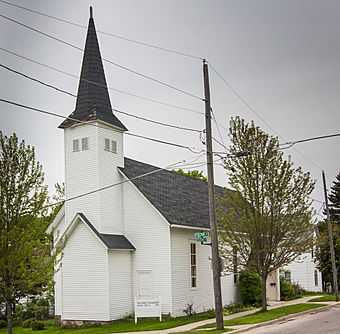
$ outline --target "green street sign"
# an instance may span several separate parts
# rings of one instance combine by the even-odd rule
[[[195,233],[194,235],[197,241],[201,241],[205,242],[207,241],[207,237],[209,237],[209,232],[197,232],[199,233]]]

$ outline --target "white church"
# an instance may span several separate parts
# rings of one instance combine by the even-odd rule
[[[111,321],[134,312],[134,298],[161,298],[161,313],[176,316],[185,315],[183,310],[191,303],[195,311],[200,312],[214,307],[210,247],[195,240],[195,232],[209,231],[208,191],[206,182],[158,168],[145,163],[129,159],[124,156],[124,133],[127,129],[112,112],[94,21],[90,16],[75,111],[59,126],[64,132],[65,168],[65,195],[67,200],[49,228],[54,234],[55,243],[61,238],[66,239],[61,268],[55,275],[55,314],[65,321],[70,320]],[[238,301],[237,283],[233,275],[221,277],[223,305]],[[315,263],[308,258],[310,272],[314,275]],[[277,287],[272,298],[279,298]],[[297,280],[300,271],[304,274],[305,270],[296,269]],[[216,187],[216,192],[221,194],[222,188]],[[309,290],[319,289],[312,284]],[[321,286],[321,278],[318,272],[318,278]]]

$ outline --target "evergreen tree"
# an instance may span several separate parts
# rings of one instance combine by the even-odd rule
[[[339,281],[340,277],[340,172],[336,177],[328,197],[329,201],[329,208],[331,221],[332,225],[335,256],[338,278]],[[316,256],[318,264],[318,268],[322,274],[324,286],[331,285],[333,286],[332,271],[331,259],[330,252],[328,234],[328,229],[326,221],[320,221],[318,224],[319,235]]]

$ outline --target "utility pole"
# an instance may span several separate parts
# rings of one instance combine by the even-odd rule
[[[212,264],[215,307],[216,321],[216,328],[220,330],[224,328],[223,316],[221,287],[220,272],[220,264],[217,231],[215,209],[214,175],[213,164],[212,138],[211,121],[211,115],[210,92],[209,81],[208,66],[205,59],[203,61],[203,75],[204,81],[205,103],[206,136],[207,163],[209,206],[210,232],[211,236]]]
[[[329,210],[327,193],[326,186],[325,174],[323,170],[322,173],[323,183],[325,200],[326,212],[328,229],[329,241],[330,250],[332,267],[333,281],[333,292],[335,296],[336,301],[338,302],[339,300],[338,291],[337,270],[336,266],[334,250],[333,237],[332,225],[331,223]]]

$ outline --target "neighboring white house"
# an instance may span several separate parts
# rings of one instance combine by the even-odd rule
[[[187,176],[181,175],[124,157],[124,133],[127,129],[112,112],[110,101],[93,19],[90,17],[75,110],[60,126],[64,131],[65,167],[65,204],[49,228],[54,230],[54,241],[66,237],[61,269],[55,274],[55,313],[63,320],[79,320],[108,321],[120,318],[134,311],[134,298],[161,298],[162,312],[176,316],[184,315],[183,310],[191,303],[196,312],[213,308],[211,257],[211,248],[195,240],[194,233],[209,230],[209,219],[207,183]],[[237,301],[237,286],[233,276],[222,277],[223,304]],[[223,189],[216,186],[216,192],[220,193]]]
[[[283,274],[286,280],[292,283],[297,283],[304,289],[308,291],[321,292],[322,290],[322,276],[320,271],[316,267],[315,260],[312,253],[306,253],[297,259],[287,266],[283,267]]]

